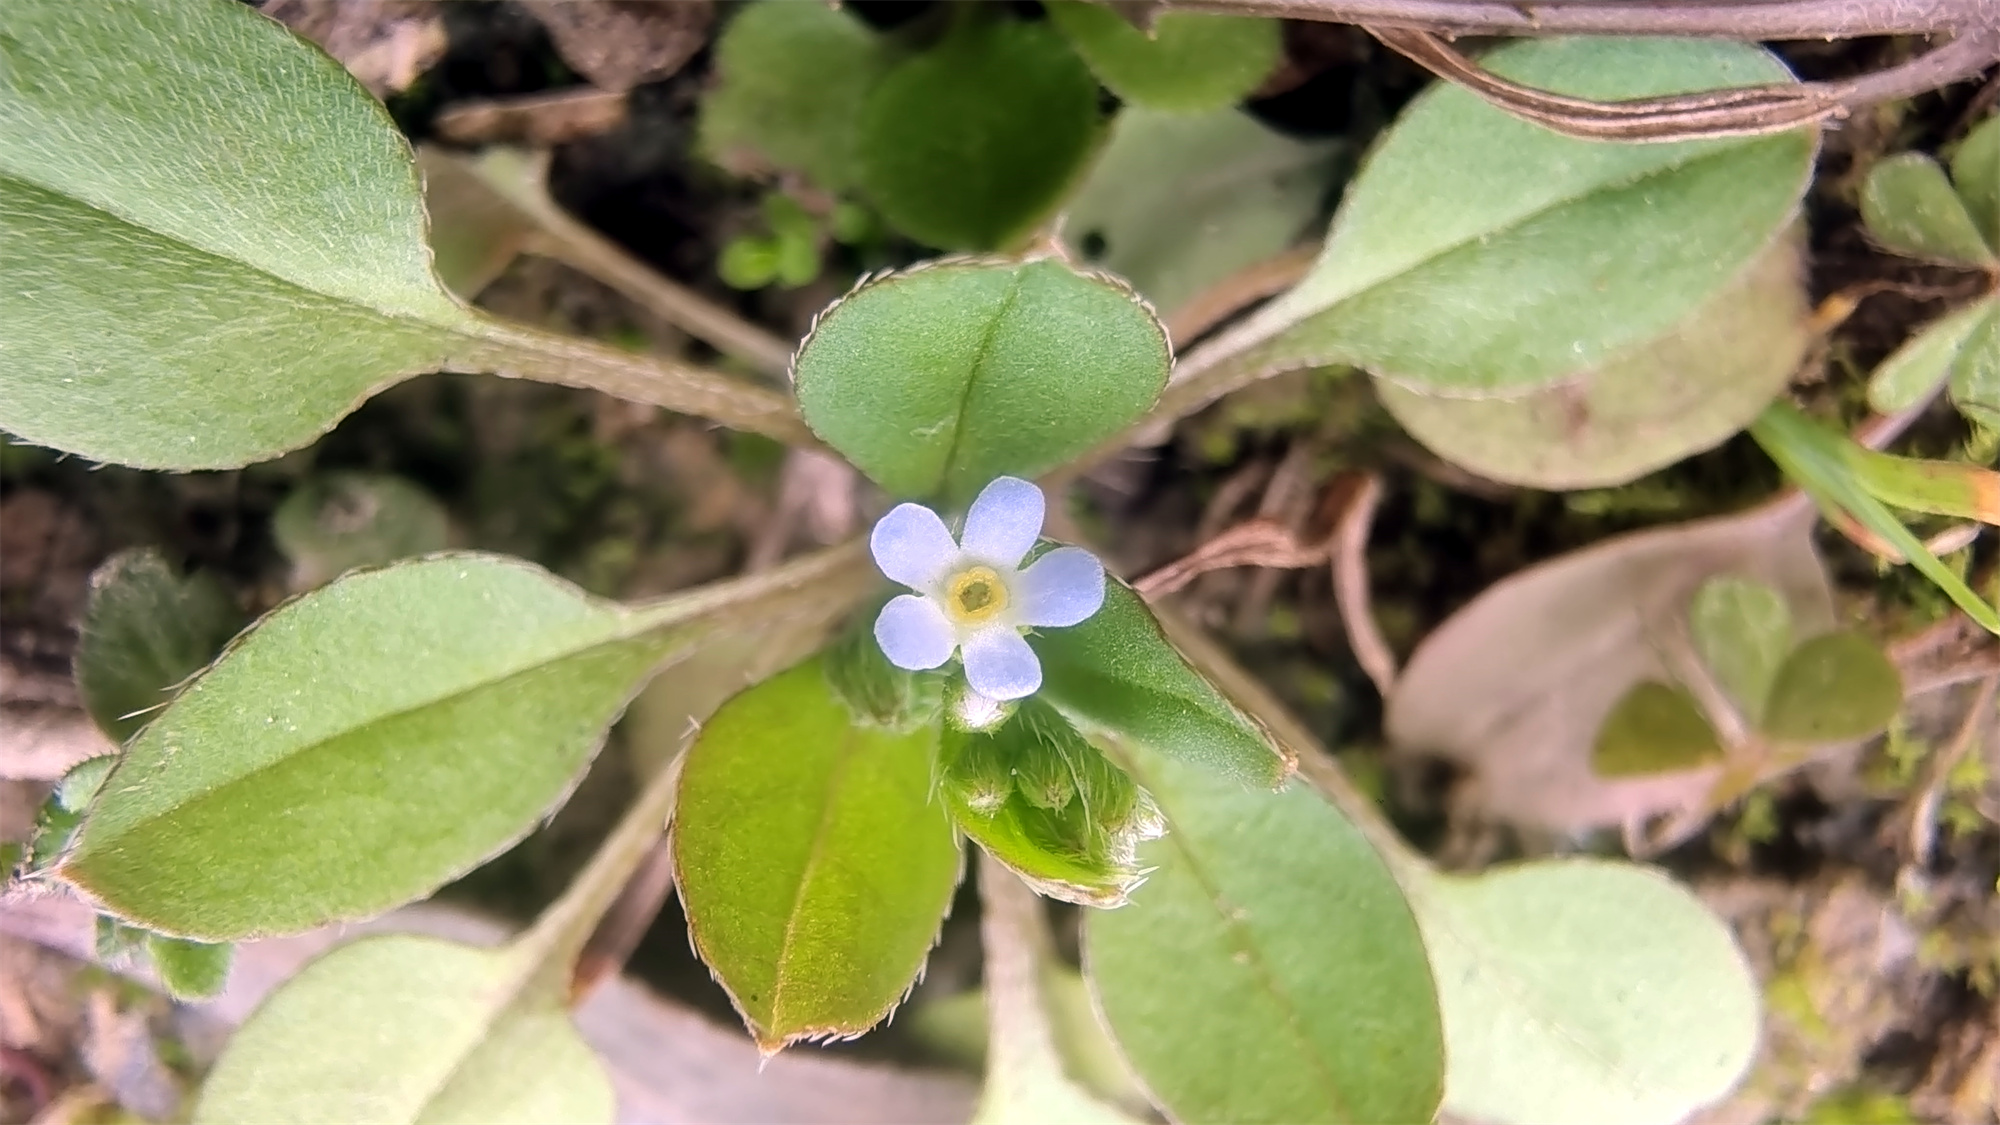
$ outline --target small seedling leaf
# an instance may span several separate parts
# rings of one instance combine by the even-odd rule
[[[1600,727],[1592,754],[1592,768],[1599,776],[1613,778],[1680,772],[1701,767],[1720,760],[1723,750],[1711,725],[1685,691],[1656,681],[1645,681],[1633,686],[1613,707]]]
[[[1902,685],[1898,672],[1874,642],[1848,630],[1817,636],[1799,645],[1777,673],[1764,714],[1763,731],[1776,738],[1808,744],[1848,741],[1883,731],[1902,705]]]

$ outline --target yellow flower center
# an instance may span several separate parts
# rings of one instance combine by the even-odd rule
[[[962,623],[975,624],[989,620],[1004,610],[1009,600],[1006,588],[992,567],[974,566],[956,574],[950,579],[945,600],[949,609]]]

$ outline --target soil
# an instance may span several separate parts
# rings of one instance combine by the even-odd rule
[[[277,504],[314,475],[345,468],[397,474],[427,489],[450,511],[455,543],[526,556],[600,594],[634,597],[692,585],[739,571],[779,509],[782,448],[583,392],[515,382],[438,376],[379,395],[313,447],[244,471],[169,475],[93,466],[28,447],[0,444],[0,701],[9,728],[0,756],[21,753],[18,731],[78,714],[67,667],[91,569],[120,547],[153,545],[224,580],[249,612],[284,598],[291,566],[270,533]],[[1737,929],[1766,983],[1771,1011],[1766,1054],[1744,1092],[1712,1119],[2000,1121],[1999,797],[1992,785],[1963,799],[1926,862],[1912,861],[1906,824],[1922,776],[1884,743],[1842,768],[1800,773],[1768,787],[1660,862],[1691,882]],[[1253,387],[1184,422],[1165,445],[1117,459],[1080,482],[1084,518],[1120,573],[1135,577],[1182,556],[1220,528],[1254,514],[1276,515],[1310,538],[1321,496],[1347,470],[1379,471],[1387,491],[1369,550],[1376,614],[1398,655],[1496,579],[1612,534],[1740,509],[1780,485],[1771,463],[1744,437],[1624,487],[1561,496],[1470,480],[1405,439],[1359,382],[1300,373]],[[692,118],[711,65],[706,44],[671,74],[634,85],[619,123],[556,146],[550,184],[560,204],[660,271],[789,339],[867,263],[837,250],[820,280],[800,289],[736,293],[715,276],[721,245],[758,224],[759,191],[691,155]],[[1368,782],[1415,841],[1497,859],[1549,845],[1451,818],[1449,769],[1380,752],[1380,699],[1347,645],[1324,568],[1293,572],[1242,569],[1204,575],[1182,597]],[[1858,376],[1980,278],[1892,258],[1867,245],[1853,207],[1860,173],[1881,154],[1951,141],[2000,80],[1996,75],[1860,116],[1828,134],[1807,208],[1814,298],[1879,284],[1832,338],[1825,366],[1799,389],[1823,402],[1858,403]],[[161,1087],[117,1086],[99,1058],[109,1020],[139,1021],[170,1044],[171,1020],[94,969],[0,938],[0,1120],[17,1121],[92,1097],[162,1098]],[[527,7],[511,3],[459,2],[437,8],[445,47],[401,89],[378,89],[413,140],[433,138],[439,116],[467,104],[589,88]],[[1250,108],[1286,131],[1367,140],[1425,81],[1420,72],[1352,29],[1288,24],[1288,61]],[[573,800],[545,829],[446,894],[520,920],[561,888],[632,790],[633,761],[614,740]],[[524,257],[482,293],[481,304],[525,320],[709,363],[715,354],[575,269]],[[1822,535],[1849,617],[1885,637],[1910,635],[1942,615],[1933,596],[1834,535]],[[684,923],[670,903],[630,962],[633,974],[727,1022],[734,1014],[689,950]],[[957,991],[977,981],[976,899],[968,887],[917,999]],[[1809,78],[1879,69],[1913,49],[1903,40],[1788,45],[1786,57]],[[47,782],[0,781],[0,839],[19,839]],[[1936,697],[1909,735],[1942,745],[1972,703],[1969,689]],[[926,1048],[898,1025],[840,1050],[922,1063]],[[1913,448],[1940,453],[1965,436],[1953,413],[1937,410],[1912,433]],[[921,17],[906,5],[852,4],[878,24]],[[171,1085],[191,1078],[154,1057],[152,1079]],[[2000,746],[1987,741],[1988,777],[2000,775]],[[918,248],[893,243],[872,253],[913,257]],[[1994,565],[1990,534],[1974,566]],[[1562,844],[1608,851],[1612,840]]]

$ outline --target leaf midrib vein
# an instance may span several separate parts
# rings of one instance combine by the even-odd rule
[[[1334,1077],[1327,1069],[1312,1039],[1305,1030],[1297,1008],[1279,987],[1259,947],[1251,940],[1247,924],[1233,917],[1219,888],[1187,845],[1186,837],[1166,803],[1158,800],[1158,789],[1149,786],[1168,826],[1166,837],[1185,861],[1191,878],[1202,891],[1227,932],[1237,939],[1238,950],[1246,955],[1248,966],[1263,989],[1283,1015],[1285,1028],[1299,1048],[1299,1052],[1325,1094],[1346,1120],[1353,1120],[1352,1112]]]
[[[942,484],[948,482],[955,474],[956,463],[963,440],[966,421],[974,388],[989,361],[991,351],[1001,323],[1009,314],[1017,301],[1025,273],[1026,265],[1015,271],[999,307],[988,322],[971,359],[969,370],[960,398],[940,474]]]
[[[370,717],[365,720],[315,737],[282,755],[212,784],[192,791],[183,798],[157,812],[128,822],[120,831],[121,838],[173,813],[294,761],[300,756],[322,750],[326,745],[434,707],[444,705],[605,648],[641,640],[650,632],[671,628],[670,624],[656,624],[653,629],[621,629],[618,633],[581,645],[571,647],[530,663],[519,665],[452,689]],[[80,845],[88,838],[90,824],[88,820],[78,830],[77,839]],[[121,761],[119,769],[106,778],[106,790],[126,765]],[[80,847],[77,854],[81,857],[89,851]]]
[[[833,823],[843,781],[855,758],[859,733],[851,724],[844,729],[834,765],[829,774],[822,808],[787,916],[785,929],[780,942],[770,1004],[770,1032],[776,1033],[779,1022],[791,956],[808,890],[827,850],[824,845]],[[802,1033],[841,1029],[800,1028]],[[787,1033],[784,1037],[788,1042],[792,1037]]]

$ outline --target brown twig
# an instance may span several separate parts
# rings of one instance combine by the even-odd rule
[[[1332,538],[1331,571],[1336,605],[1354,657],[1385,699],[1391,694],[1399,672],[1396,656],[1381,633],[1373,611],[1371,588],[1366,556],[1374,516],[1383,494],[1379,475],[1364,474],[1337,521]]]
[[[663,835],[653,845],[586,942],[571,976],[570,994],[573,1003],[579,1003],[604,980],[617,974],[634,952],[673,890],[674,868],[671,838]]]
[[[1162,10],[1274,17],[1421,30],[1453,35],[1652,35],[1720,37],[1763,40],[1849,38],[1867,36],[2000,30],[2000,7],[1983,0],[1604,0],[1162,0]]]
[[[1561,133],[1587,139],[1659,142],[1774,133],[1848,114],[1865,105],[1908,97],[1975,75],[2000,58],[2000,29],[1967,30],[1942,47],[1887,70],[1840,82],[1783,83],[1616,101],[1598,101],[1568,96],[1514,82],[1488,71],[1427,30],[1367,25],[1371,35],[1440,77],[1462,86],[1508,113]]]

